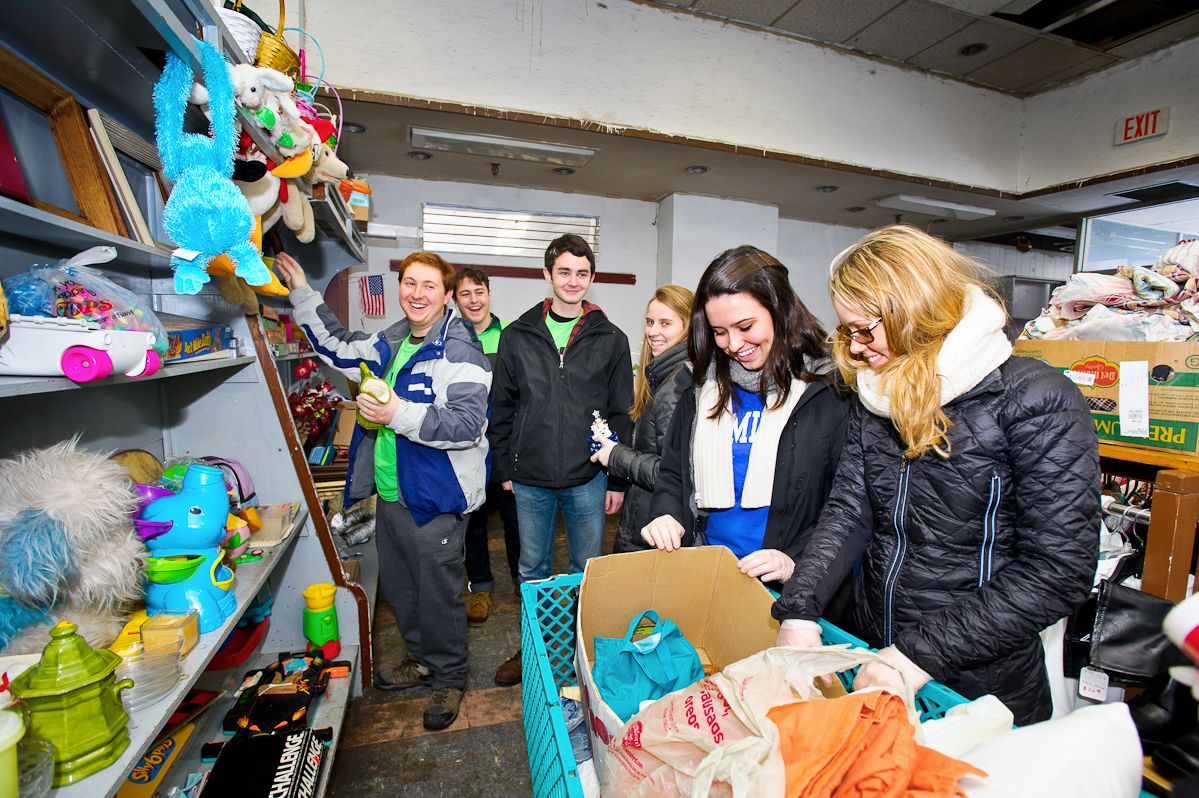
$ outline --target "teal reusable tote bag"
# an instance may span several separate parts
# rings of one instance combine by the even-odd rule
[[[623,639],[595,637],[594,642],[595,656],[592,677],[602,699],[624,723],[637,712],[642,701],[655,700],[671,692],[687,687],[705,675],[698,654],[671,619],[659,619],[657,612],[647,611],[634,617]],[[655,623],[653,634],[635,642],[631,640],[641,618],[650,617]]]

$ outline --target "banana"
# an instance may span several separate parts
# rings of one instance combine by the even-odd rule
[[[390,401],[392,393],[391,389],[387,382],[374,376],[365,363],[360,363],[361,380],[360,385],[360,393],[366,393],[381,403],[386,403]],[[357,421],[366,429],[380,429],[383,425],[366,420],[359,411],[357,415]]]

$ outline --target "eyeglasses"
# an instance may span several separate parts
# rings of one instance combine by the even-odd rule
[[[850,343],[856,342],[862,344],[868,344],[874,341],[872,330],[881,323],[882,319],[881,317],[866,328],[852,331],[843,325],[839,325],[836,330],[838,336],[843,342]]]

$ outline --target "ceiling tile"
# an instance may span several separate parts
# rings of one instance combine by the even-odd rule
[[[1053,85],[1110,65],[1119,61],[1119,59],[1106,55],[1097,55],[1041,80],[1034,81],[1019,89],[1022,93],[1031,93]]]
[[[901,61],[909,58],[973,22],[973,18],[965,14],[940,6],[913,0],[908,0],[844,43],[861,51]]]
[[[972,14],[983,16],[988,16],[1009,4],[1009,0],[929,0],[932,2]]]
[[[1091,50],[1043,38],[1038,38],[1029,44],[1009,54],[965,75],[968,79],[988,85],[1019,92],[1022,87],[1044,80],[1092,58],[1095,54]]]
[[[698,0],[690,7],[694,10],[713,14],[730,19],[762,25],[769,26],[795,4],[796,0]]]
[[[1199,12],[1186,18],[1170,24],[1112,48],[1106,50],[1107,53],[1126,58],[1137,56],[1169,45],[1177,41],[1194,35],[1199,34]]]
[[[903,0],[802,0],[793,9],[775,23],[774,27],[820,41],[836,43],[844,41],[866,27],[899,4]]]
[[[1036,36],[1003,25],[982,21],[977,21],[906,60],[911,64],[922,68],[936,70],[959,77],[1009,54],[1033,41]],[[964,56],[960,54],[961,48],[974,43],[987,44],[987,49],[976,56]]]

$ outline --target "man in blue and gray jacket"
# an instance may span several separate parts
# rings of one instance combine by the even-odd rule
[[[345,506],[378,491],[376,532],[381,587],[410,655],[396,667],[375,670],[375,687],[391,691],[429,683],[434,694],[422,717],[425,729],[445,729],[456,720],[467,680],[467,620],[461,593],[464,568],[464,543],[468,514],[483,504],[487,483],[487,416],[491,371],[472,324],[460,317],[449,303],[455,279],[453,267],[433,253],[417,252],[404,259],[399,274],[399,299],[405,318],[380,333],[347,332],[308,283],[300,265],[283,253],[275,264],[290,293],[295,319],[304,329],[318,357],[353,380],[360,379],[360,363],[392,387],[392,397],[385,404],[362,392],[357,399],[360,416],[380,426],[376,431],[356,424],[351,443]]]

